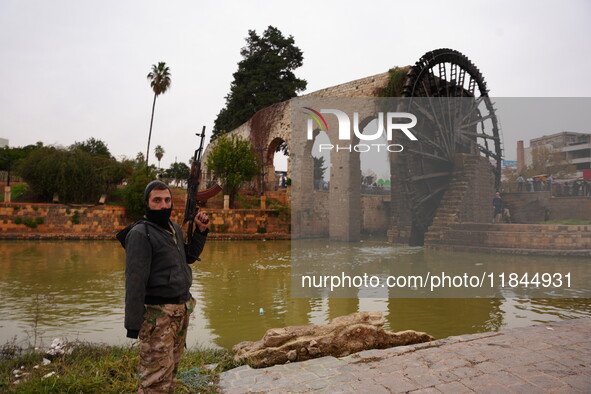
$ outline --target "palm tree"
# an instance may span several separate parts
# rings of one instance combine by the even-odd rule
[[[145,158],[143,153],[142,152],[138,152],[135,158],[135,162],[133,165],[135,170],[136,169],[141,169],[144,164],[145,166]]]
[[[159,163],[158,167],[160,168],[160,162],[165,152],[162,146],[161,145],[157,145],[154,150],[154,153],[157,158]]]
[[[155,105],[157,96],[165,93],[169,89],[171,82],[170,71],[168,66],[166,66],[165,62],[160,62],[156,65],[152,65],[152,71],[147,75],[147,79],[150,81],[150,85],[154,93],[154,97],[151,118],[148,142],[146,157],[146,167],[148,166],[149,152],[153,121]]]
[[[145,162],[145,158],[143,153],[142,152],[138,152],[136,156],[135,161],[139,163],[141,162]]]

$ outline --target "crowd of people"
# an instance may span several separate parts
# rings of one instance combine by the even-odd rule
[[[591,196],[591,184],[588,180],[582,179],[567,181],[554,179],[551,175],[547,177],[542,177],[524,178],[523,175],[519,175],[516,181],[517,185],[517,192],[528,192],[551,191],[554,197],[587,196]]]

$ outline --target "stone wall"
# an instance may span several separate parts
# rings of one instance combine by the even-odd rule
[[[330,195],[328,191],[313,190],[313,199],[314,203],[311,211],[313,216],[308,219],[314,224],[305,227],[309,229],[306,234],[302,234],[303,237],[328,237],[329,233],[329,226],[330,220],[329,197]]]
[[[125,208],[117,206],[94,206],[76,205],[17,203],[2,203],[0,207],[0,227],[3,234],[18,233],[32,234],[37,233],[61,233],[78,234],[101,233],[113,234],[129,223],[125,216]],[[35,222],[37,227],[31,227],[24,224],[25,221]],[[24,222],[17,224],[18,220]]]
[[[547,192],[535,192],[513,193],[502,193],[501,197],[502,197],[505,208],[510,209],[511,219],[512,223],[538,223],[549,220],[549,213],[551,194],[548,190]]]
[[[379,74],[355,80],[353,81],[312,92],[304,96],[324,98],[325,97],[333,98],[340,97],[379,97],[382,89],[384,89],[388,84],[390,80],[389,72]]]
[[[549,216],[550,220],[576,219],[583,220],[591,220],[591,197],[558,197],[550,199],[550,211]]]
[[[0,238],[10,239],[33,238],[113,239],[115,233],[133,222],[125,217],[125,208],[120,206],[99,206],[19,203],[0,203]],[[290,234],[290,219],[288,211],[249,209],[239,210],[203,209],[211,218],[214,232],[225,234],[256,234],[277,233]],[[182,223],[184,212],[177,204],[171,219],[178,223]],[[28,227],[24,222],[30,223]]]
[[[433,248],[457,251],[466,251],[513,254],[545,255],[591,257],[591,225],[583,225],[497,224],[469,223],[459,223],[451,226],[442,239],[438,240],[431,240],[427,246]]]
[[[495,192],[494,185],[494,175],[492,171],[492,165],[483,157],[476,158],[472,157],[469,159],[464,156],[464,160],[473,160],[470,175],[468,179],[468,187],[465,195],[462,201],[459,217],[459,222],[466,222],[487,223],[492,220],[492,201]]]
[[[360,201],[361,209],[360,219],[356,221],[361,227],[361,232],[367,234],[385,234],[389,226],[390,214],[390,196],[378,195],[361,195]],[[311,216],[307,219],[311,222],[305,227],[309,230],[303,235],[304,238],[313,237],[328,237],[330,224],[329,205],[329,191],[313,190],[313,199],[314,203]]]
[[[550,220],[565,220],[570,219],[587,220],[591,220],[591,197],[551,197],[550,191],[538,192],[506,193],[501,194],[506,208],[510,209],[512,223],[538,223]]]
[[[483,157],[464,154],[458,154],[455,159],[454,166],[454,174],[449,185],[442,198],[431,226],[425,236],[425,246],[432,242],[436,243],[444,239],[445,235],[453,225],[463,222],[489,223],[492,219],[492,199],[494,195],[494,176],[492,172],[490,163]]]
[[[284,189],[281,189],[277,191],[271,191],[265,192],[265,197],[266,195],[267,201],[273,199],[278,200],[278,202],[282,205],[287,206],[290,204],[288,188]]]
[[[361,195],[361,201],[362,225],[361,232],[363,233],[384,235],[390,226],[390,196],[374,195]]]
[[[211,224],[211,231],[214,233],[254,234],[279,233],[289,233],[290,223],[290,218],[288,214],[272,210],[239,209],[231,210],[226,210],[217,209],[213,210],[204,210],[210,218]]]

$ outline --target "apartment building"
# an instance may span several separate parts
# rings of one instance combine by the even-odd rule
[[[554,152],[560,152],[564,160],[577,168],[577,176],[582,176],[582,171],[591,169],[591,133],[565,132],[544,136],[530,140],[530,146],[526,148],[523,147],[523,142],[519,141],[517,147],[518,168],[523,168],[523,166],[528,166],[532,164],[532,152],[534,149],[544,147]],[[519,150],[524,150],[521,154]],[[521,159],[524,163],[520,163]]]

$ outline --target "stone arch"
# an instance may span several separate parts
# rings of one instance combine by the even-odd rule
[[[289,153],[289,146],[282,136],[277,135],[271,138],[265,150],[264,148],[263,162],[264,170],[263,172],[264,176],[263,185],[264,191],[273,191],[277,190],[279,184],[276,175],[274,160],[275,156],[279,151],[280,147],[285,146]],[[288,171],[289,169],[289,157],[288,159]]]
[[[453,91],[450,86],[464,80],[464,73],[457,74],[462,77],[456,80],[457,66],[468,67],[470,75],[479,81],[478,86],[485,98],[489,98],[479,71],[462,55],[452,50],[443,49],[428,53],[412,67],[397,68],[387,72],[331,87],[267,107],[259,111],[250,119],[232,132],[250,139],[255,149],[260,150],[267,174],[271,172],[269,166],[279,137],[289,145],[288,173],[293,183],[291,190],[292,212],[292,233],[294,237],[325,235],[319,233],[319,228],[327,224],[329,237],[335,240],[354,241],[360,239],[360,183],[361,175],[359,152],[331,152],[330,188],[327,207],[317,207],[312,186],[313,166],[311,156],[311,143],[307,138],[307,132],[302,130],[292,130],[292,125],[306,124],[302,109],[306,107],[331,108],[330,99],[343,99],[393,97],[423,97],[422,92],[413,93],[415,87],[438,85],[418,83],[432,74],[423,71],[441,64],[439,80],[445,80],[445,70],[449,69],[450,83],[444,85],[447,91]],[[403,155],[391,152],[388,156],[390,167],[391,196],[390,213],[382,211],[381,215],[390,215],[391,227],[388,236],[390,240],[406,242],[410,239],[410,226],[416,222],[423,225],[425,231],[430,225],[420,209],[422,202],[434,195],[438,196],[446,190],[442,187],[427,191],[425,198],[419,193],[413,193],[412,185],[431,185],[431,179],[451,175],[455,170],[446,170],[444,174],[428,168],[425,173],[411,174],[411,169],[427,167],[414,165]],[[494,158],[500,164],[501,155],[499,147],[500,138],[495,128],[492,135],[484,135],[485,140],[495,140],[495,149],[484,146],[479,146],[488,158]],[[367,99],[366,108],[359,108],[354,102],[354,111],[360,113],[361,129],[375,118],[375,105]],[[328,119],[332,125],[327,133],[331,141],[338,141],[336,119]],[[426,152],[408,150],[415,157],[429,157],[434,161],[445,157]],[[353,135],[345,142],[354,145],[360,141]],[[330,220],[318,220],[323,215],[330,216]],[[445,158],[455,166],[454,158]],[[404,85],[395,83],[397,77]],[[438,209],[438,204],[432,204],[434,209]],[[293,121],[299,117],[298,123]]]

